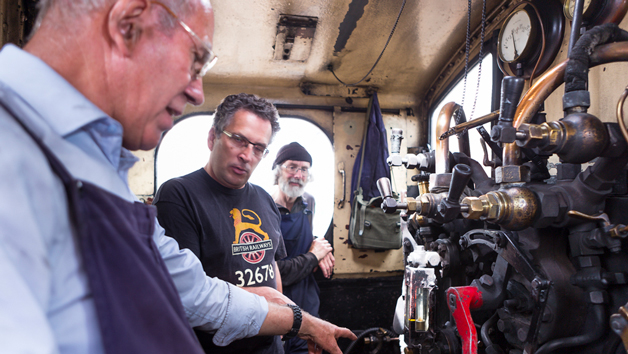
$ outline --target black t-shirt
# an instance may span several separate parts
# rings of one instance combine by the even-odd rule
[[[222,279],[238,286],[268,286],[276,288],[276,260],[287,257],[280,229],[281,217],[271,196],[259,186],[248,183],[241,189],[231,189],[221,185],[208,175],[203,168],[187,175],[167,181],[160,188],[155,197],[154,204],[157,208],[159,222],[169,236],[177,240],[181,248],[188,248],[199,258],[207,275]],[[226,347],[216,347],[211,341],[212,335],[197,330],[198,337],[206,351],[237,353],[240,347],[243,353],[263,353],[272,348],[272,353],[283,352],[271,344],[277,338],[269,337],[255,337],[237,341]]]

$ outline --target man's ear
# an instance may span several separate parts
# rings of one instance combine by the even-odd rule
[[[209,132],[208,137],[208,146],[210,151],[213,151],[213,149],[216,137],[215,131],[216,131],[214,127],[212,127]]]
[[[107,27],[108,33],[113,46],[117,47],[123,55],[128,56],[133,50],[136,44],[139,40],[149,19],[150,0],[118,0],[113,5],[109,13]]]

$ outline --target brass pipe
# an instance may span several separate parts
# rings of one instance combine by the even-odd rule
[[[436,131],[435,164],[435,173],[440,174],[447,173],[448,169],[450,171],[448,158],[449,150],[449,140],[447,139],[441,140],[437,138],[449,130],[452,119],[457,110],[462,109],[462,107],[454,102],[449,102],[442,107],[437,120]],[[459,151],[464,153],[469,156],[470,154],[468,135],[465,136],[459,139]]]
[[[627,86],[624,91],[620,97],[620,98],[617,105],[617,120],[622,134],[625,140],[628,142],[628,131],[627,131],[624,119],[623,110],[624,105],[625,101],[628,96],[628,86]]]
[[[514,122],[515,129],[519,127],[522,123],[529,123],[541,105],[553,91],[557,89],[564,81],[564,75],[567,65],[567,59],[552,68],[538,79],[536,83],[527,91],[516,110]],[[603,45],[596,47],[590,58],[590,68],[607,63],[621,61],[628,61],[628,42],[621,42]],[[520,148],[514,143],[504,144],[503,157],[503,165],[520,165]]]
[[[479,126],[490,122],[498,119],[501,111],[497,110],[485,115],[463,123],[456,125],[445,133],[440,135],[439,139],[443,140],[455,134],[458,134]]]

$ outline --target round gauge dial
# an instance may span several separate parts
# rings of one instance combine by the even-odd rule
[[[537,0],[527,0],[514,8],[504,20],[499,33],[497,46],[498,62],[502,71],[507,75],[519,76],[527,79],[536,77],[550,67],[560,50],[564,35],[564,27],[566,20],[563,14],[563,5],[560,1]],[[605,0],[596,0],[591,2],[591,7],[595,7],[595,1],[607,1]]]
[[[534,30],[531,17],[526,9],[522,8],[513,12],[505,21],[499,35],[498,50],[499,57],[505,62],[510,63],[524,58],[529,52],[530,44],[534,36]]]
[[[565,17],[569,20],[573,20],[575,8],[575,4],[576,0],[565,0],[563,8]],[[592,0],[584,0],[583,16],[587,16],[588,15],[587,11],[588,9],[589,11]]]

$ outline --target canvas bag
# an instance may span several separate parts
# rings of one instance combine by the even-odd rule
[[[390,178],[390,171],[386,161],[388,154],[388,146],[386,138],[386,133],[376,93],[374,93],[369,102],[366,126],[362,144],[354,165],[352,180],[352,190],[351,203],[352,207],[349,234],[349,239],[355,249],[399,249],[402,244],[400,225],[400,211],[387,215],[380,207],[382,200],[375,182],[382,177]],[[370,157],[365,164],[365,155]]]

